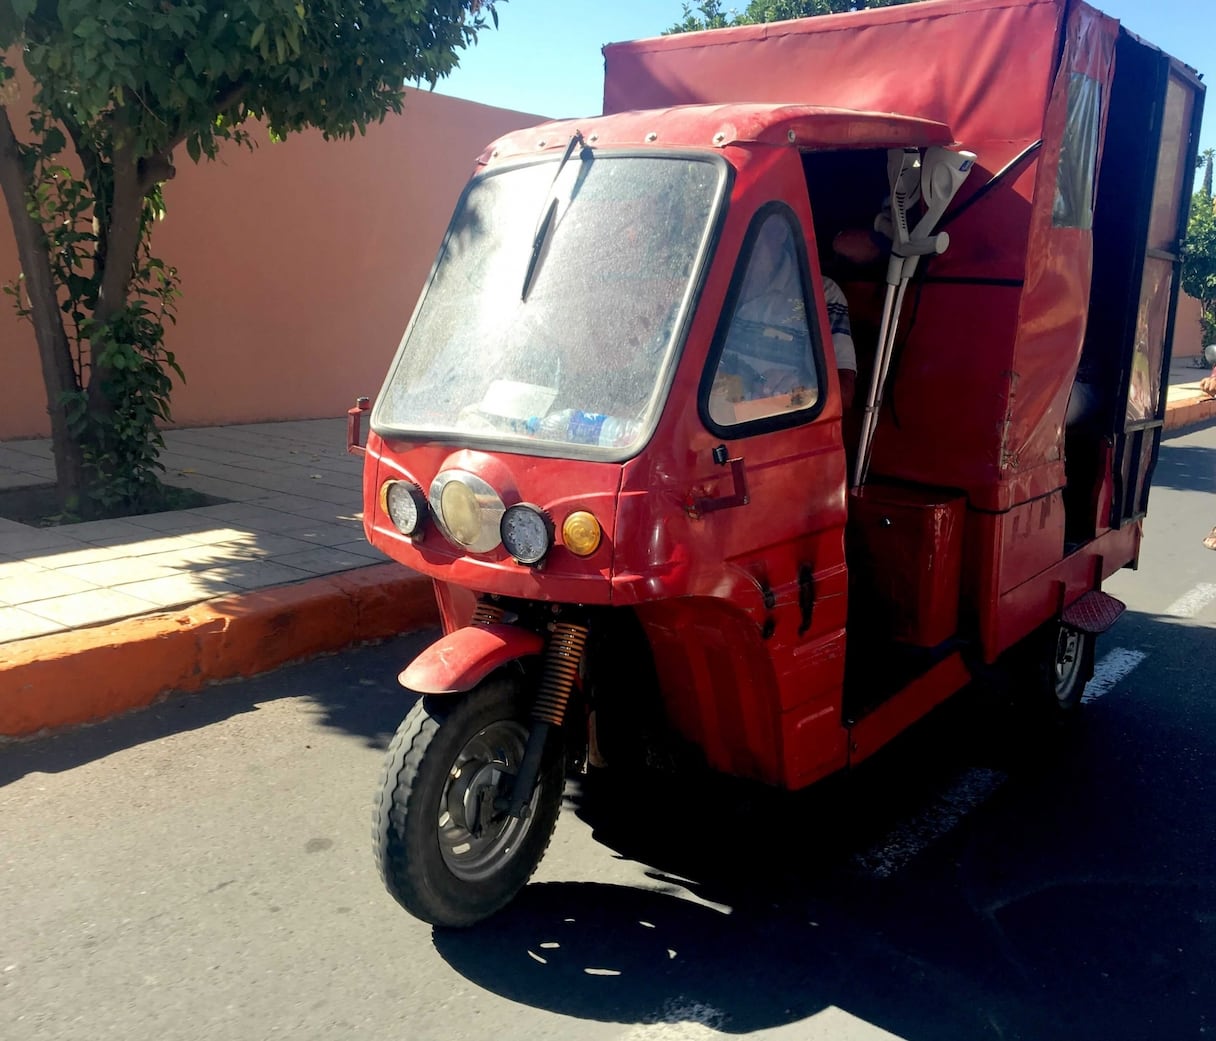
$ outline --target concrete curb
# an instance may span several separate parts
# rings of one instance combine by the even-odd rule
[[[382,564],[290,585],[207,601],[183,610],[128,619],[106,625],[6,644],[0,668],[0,736],[15,737],[102,719],[149,704],[167,692],[194,692],[215,681],[263,673],[291,661],[439,623],[431,581],[397,564]]]
[[[1166,412],[1164,422],[1164,430],[1168,432],[1186,428],[1216,418],[1216,398],[1198,395],[1192,399],[1184,399],[1170,404]]]

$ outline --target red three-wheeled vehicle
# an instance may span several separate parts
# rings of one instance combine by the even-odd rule
[[[1023,695],[1070,711],[1093,670],[1094,639],[1121,610],[1100,588],[1114,570],[1135,564],[1162,422],[1180,247],[1203,94],[1197,75],[1084,4],[1067,0],[938,0],[914,5],[606,47],[605,115],[542,125],[503,137],[482,154],[373,410],[366,447],[365,528],[373,545],[434,580],[445,634],[403,671],[402,684],[421,695],[392,743],[377,807],[376,850],[387,887],[410,912],[439,925],[470,925],[506,905],[530,877],[553,832],[569,767],[644,764],[661,744],[717,771],[795,790],[864,759],[986,669],[1010,668]]]

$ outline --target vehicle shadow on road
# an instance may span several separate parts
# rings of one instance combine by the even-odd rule
[[[834,1011],[911,1041],[1032,1038],[1036,1041],[1196,1036],[1216,1002],[1216,707],[1204,699],[1162,699],[1180,663],[1210,661],[1211,627],[1131,613],[1109,639],[1160,649],[1086,710],[1081,726],[1049,726],[1014,715],[984,692],[947,706],[856,772],[792,796],[716,781],[681,784],[660,779],[613,794],[590,782],[569,787],[568,805],[616,857],[640,865],[644,882],[634,887],[589,881],[533,884],[506,911],[473,930],[433,932],[438,954],[473,983],[517,1002],[596,1022],[685,1024],[689,1032],[652,1035],[700,1037],[790,1027],[790,1036],[852,1036],[820,1031]],[[874,869],[873,848],[920,841],[905,825],[948,779],[978,771],[1001,782],[974,810],[888,871]]]

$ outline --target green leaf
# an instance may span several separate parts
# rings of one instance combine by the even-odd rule
[[[53,155],[63,150],[66,144],[66,139],[62,131],[52,126],[43,136],[42,148],[45,155]]]
[[[257,48],[262,41],[266,33],[266,24],[260,23],[254,30],[250,39],[250,48]]]

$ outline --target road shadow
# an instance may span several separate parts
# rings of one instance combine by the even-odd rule
[[[1153,488],[1166,487],[1179,490],[1189,490],[1211,492],[1216,491],[1216,449],[1196,444],[1173,444],[1163,442],[1159,452],[1158,461],[1153,474]]]
[[[1193,433],[1200,432],[1216,428],[1216,417],[1199,423],[1191,424],[1163,432],[1162,438],[1163,446],[1171,441],[1177,440]]]
[[[806,1021],[833,1008],[909,1041],[966,1041],[1020,1038],[1032,1041],[1113,1041],[1200,1036],[1216,1005],[1216,714],[1205,683],[1179,694],[1178,675],[1211,658],[1211,627],[1130,612],[1100,647],[1140,646],[1147,657],[1087,709],[1080,725],[1048,726],[1010,708],[990,690],[973,690],[928,718],[856,772],[791,796],[715,778],[649,779],[620,787],[593,776],[569,785],[567,805],[615,857],[641,865],[643,883],[549,882],[529,886],[508,910],[470,931],[434,930],[436,951],[469,981],[519,1003],[583,1019],[619,1023],[697,1024],[733,1035],[780,1027],[809,1031]],[[1002,779],[990,797],[888,874],[873,871],[870,853],[920,813],[949,778],[976,771]]]
[[[434,632],[411,633],[380,644],[359,647],[282,668],[257,677],[221,682],[190,694],[171,694],[154,704],[111,719],[50,734],[0,742],[0,788],[32,772],[59,773],[123,750],[170,735],[200,729],[241,714],[257,711],[261,704],[287,697],[304,697],[322,707],[323,725],[363,738],[369,746],[384,748],[414,700],[395,682],[398,671],[434,638]]]

